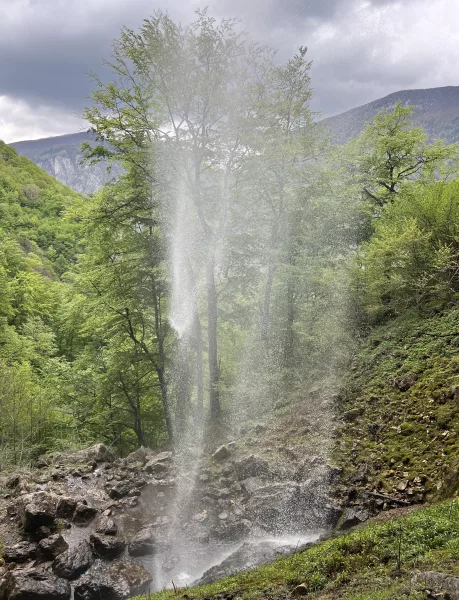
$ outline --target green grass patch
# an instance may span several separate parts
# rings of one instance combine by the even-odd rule
[[[410,583],[413,572],[428,570],[442,570],[452,575],[459,575],[459,502],[447,502],[433,507],[421,509],[407,516],[381,523],[370,524],[363,528],[321,543],[303,552],[217,582],[213,584],[196,588],[164,591],[150,596],[151,600],[169,600],[180,597],[199,600],[206,598],[224,598],[252,600],[260,598],[289,598],[296,585],[306,584],[308,597],[315,598],[345,598],[349,600],[382,600],[400,598],[418,599],[425,598],[422,590],[416,589]]]

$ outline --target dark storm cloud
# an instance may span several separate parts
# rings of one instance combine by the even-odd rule
[[[340,112],[403,88],[457,84],[456,67],[459,63],[459,38],[453,25],[459,17],[459,6],[456,0],[351,0],[201,0],[100,0],[0,0],[0,137],[27,136],[33,111],[40,110],[40,129],[34,129],[36,136],[59,131],[58,118],[63,132],[85,105],[92,86],[86,74],[91,71],[107,77],[101,59],[110,57],[112,40],[118,36],[123,25],[136,29],[157,8],[166,9],[173,18],[186,22],[192,18],[197,6],[209,5],[210,13],[218,17],[236,17],[242,20],[242,27],[256,39],[279,49],[279,60],[291,56],[299,45],[307,45],[313,64],[314,107],[326,115]],[[17,105],[13,118],[7,114],[15,100]],[[55,108],[55,120],[51,115],[50,106]]]
[[[67,106],[72,109],[80,110],[91,88],[86,72],[103,72],[102,59],[110,57],[112,40],[119,35],[122,26],[137,28],[156,8],[147,0],[132,0],[121,2],[106,0],[0,0],[0,12],[7,17],[0,20],[0,94],[14,95],[30,102],[47,101]],[[169,12],[174,16],[181,16],[182,11],[165,1],[169,6]]]

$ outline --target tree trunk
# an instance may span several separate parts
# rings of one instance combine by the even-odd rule
[[[214,270],[215,260],[214,256],[211,256],[208,261],[206,277],[207,283],[208,323],[208,353],[209,375],[209,387],[210,409],[211,419],[214,420],[218,418],[221,411],[219,393],[219,376],[218,353],[217,328],[217,296],[215,284]]]

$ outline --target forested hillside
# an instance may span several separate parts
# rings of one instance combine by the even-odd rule
[[[155,591],[172,584],[175,597],[190,583],[207,583],[308,546],[320,538],[361,524],[392,508],[411,513],[414,505],[451,498],[458,490],[459,312],[459,146],[431,138],[415,121],[415,107],[396,101],[370,117],[359,136],[337,146],[311,112],[311,64],[304,46],[282,65],[271,49],[251,43],[232,20],[217,21],[203,9],[192,24],[181,26],[159,10],[137,32],[124,29],[113,47],[111,83],[96,78],[92,101],[85,114],[101,144],[84,143],[82,150],[88,163],[112,166],[117,178],[89,197],[79,196],[4,144],[0,144],[0,464],[0,536],[8,542],[0,570],[0,598],[27,598],[31,586],[44,599],[50,588],[58,599],[96,600],[102,596],[122,599],[143,591],[152,580]],[[182,597],[246,598],[337,597],[361,599],[428,598],[413,575],[417,563],[457,573],[457,506],[453,503],[322,543],[302,553]]]

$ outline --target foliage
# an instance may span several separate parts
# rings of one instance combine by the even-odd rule
[[[371,240],[361,246],[358,253],[356,268],[356,284],[364,293],[361,299],[370,316],[380,318],[400,314],[405,310],[416,307],[421,310],[442,306],[453,300],[458,290],[459,210],[459,182],[455,180],[449,183],[438,183],[427,186],[413,185],[400,194],[392,204],[384,208],[374,225],[374,233]]]
[[[458,149],[456,144],[447,146],[440,140],[428,144],[427,136],[421,127],[414,127],[409,118],[414,109],[410,106],[404,106],[398,101],[393,110],[383,111],[375,116],[373,120],[367,124],[361,136],[347,145],[338,153],[347,169],[350,180],[359,187],[364,197],[377,207],[381,207],[388,203],[393,202],[399,192],[415,180],[422,184],[432,182],[436,177],[447,178],[457,170]]]
[[[342,597],[351,600],[390,599],[404,597],[412,600],[424,598],[422,585],[416,586],[409,584],[415,570],[443,570],[457,576],[457,544],[459,537],[459,507],[457,501],[418,511],[408,516],[369,525],[353,532],[321,543],[308,550],[206,586],[186,590],[187,597],[192,599],[217,598],[230,595],[235,598],[256,599],[289,597],[295,586],[302,584],[306,585],[306,598]],[[148,596],[152,600],[167,600],[182,591],[169,590]]]

